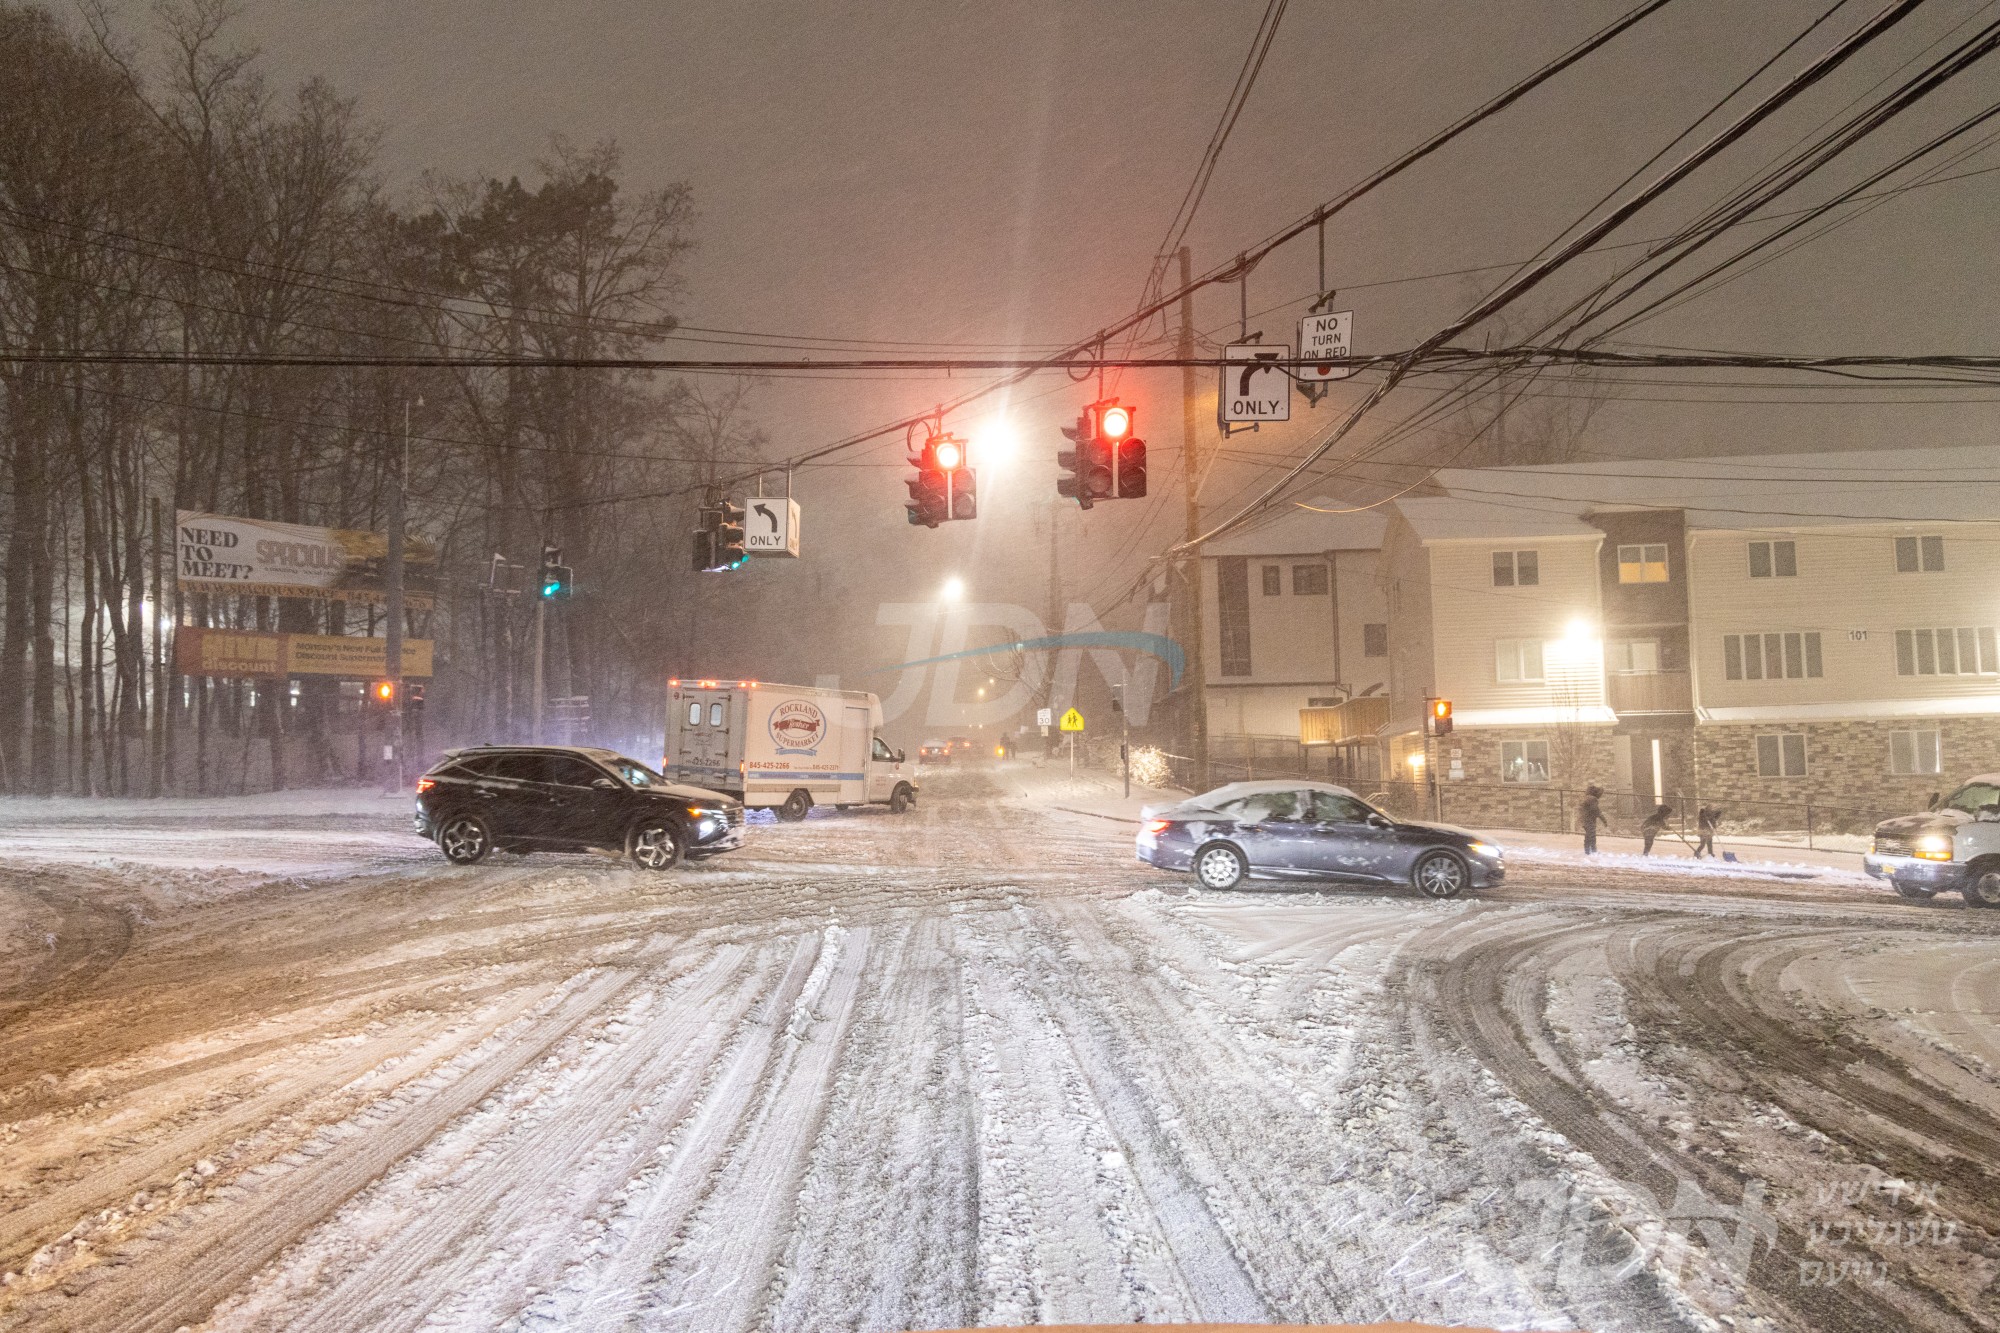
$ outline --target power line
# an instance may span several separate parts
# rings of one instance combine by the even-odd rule
[[[1517,300],[1782,108],[1853,58],[1864,47],[1912,13],[1924,0],[1897,0],[1787,81],[1681,161],[1546,257],[1527,268],[1412,350],[1411,359],[1416,361]],[[1391,367],[1389,374],[1305,458],[1243,509],[1195,538],[1170,547],[1167,556],[1179,555],[1231,529],[1274,501],[1295,480],[1336,445],[1408,372]]]

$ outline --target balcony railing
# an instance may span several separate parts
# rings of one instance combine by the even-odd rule
[[[1377,732],[1388,721],[1389,701],[1385,695],[1347,700],[1338,706],[1300,709],[1300,743],[1308,745],[1374,740]]]
[[[1692,711],[1691,677],[1687,671],[1611,675],[1607,676],[1608,703],[1618,714],[1639,713],[1675,713]]]

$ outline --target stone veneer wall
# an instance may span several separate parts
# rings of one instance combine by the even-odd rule
[[[1574,827],[1574,807],[1584,786],[1594,782],[1610,790],[1615,781],[1612,729],[1608,724],[1579,725],[1568,733],[1573,743],[1564,745],[1564,728],[1534,727],[1461,728],[1434,743],[1446,821],[1460,824],[1552,830]],[[1550,743],[1551,769],[1549,783],[1501,783],[1501,744],[1508,740],[1542,740]],[[1460,748],[1464,780],[1449,781],[1450,750]]]
[[[1759,803],[1814,804],[1816,826],[1824,810],[1828,828],[1851,826],[1859,833],[1883,817],[1923,810],[1931,792],[1947,792],[1972,774],[2000,771],[2000,717],[1981,717],[1781,724],[1706,724],[1695,729],[1698,788],[1702,801],[1731,806],[1747,818],[1757,813]],[[1923,730],[1934,726],[1940,733],[1941,774],[1896,776],[1890,773],[1890,733],[1900,730]],[[1756,736],[1802,732],[1807,737],[1807,774],[1801,778],[1768,778],[1757,775]]]

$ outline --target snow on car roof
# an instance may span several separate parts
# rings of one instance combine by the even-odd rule
[[[1329,783],[1302,779],[1286,780],[1266,780],[1231,783],[1202,794],[1195,799],[1234,799],[1240,796],[1277,791],[1312,790],[1355,797],[1356,793],[1344,787]]]

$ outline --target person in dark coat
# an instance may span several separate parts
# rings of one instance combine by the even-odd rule
[[[1717,855],[1714,845],[1714,839],[1723,812],[1720,807],[1704,806],[1698,810],[1698,842],[1694,855],[1698,858],[1705,852],[1712,857]]]
[[[1597,849],[1596,842],[1598,826],[1605,821],[1600,804],[1602,789],[1593,783],[1587,787],[1583,798],[1578,807],[1577,814],[1583,837],[1583,852],[1587,855],[1594,854]]]
[[[1650,855],[1655,839],[1664,829],[1673,816],[1673,810],[1663,802],[1642,821],[1640,828],[1643,841],[1642,848],[1642,855]]]

